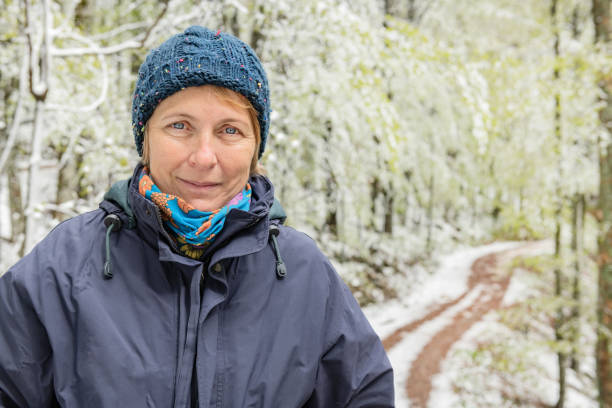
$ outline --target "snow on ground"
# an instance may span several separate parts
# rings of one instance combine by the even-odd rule
[[[502,242],[460,250],[454,253],[441,257],[439,268],[419,285],[413,285],[410,293],[400,293],[396,300],[366,307],[364,311],[373,327],[379,335],[383,339],[401,327],[424,316],[439,304],[455,299],[466,291],[472,263],[478,258],[490,253],[514,248],[522,244],[518,242]],[[410,407],[405,395],[405,386],[411,363],[418,354],[423,346],[428,343],[432,336],[450,322],[453,316],[460,310],[470,304],[479,293],[478,289],[438,317],[435,321],[423,324],[412,333],[408,334],[390,351],[389,356],[394,370],[396,389],[396,407],[401,408]],[[410,279],[410,275],[408,271],[405,278]]]
[[[465,401],[462,402],[457,394],[453,389],[453,384],[458,380],[465,379],[467,374],[474,383],[472,391],[478,393],[479,406],[489,406],[504,407],[509,405],[503,401],[499,393],[499,388],[504,388],[504,384],[499,383],[498,377],[471,367],[468,371],[458,359],[462,351],[477,349],[477,341],[490,337],[512,336],[512,333],[504,332],[505,328],[495,321],[495,313],[489,313],[483,320],[477,323],[468,330],[461,339],[454,344],[442,365],[440,373],[433,378],[429,403],[429,407],[436,408],[451,408],[465,406]],[[526,369],[526,378],[532,377],[533,382],[521,384],[524,389],[529,389],[531,395],[538,396],[540,400],[550,406],[555,406],[558,396],[558,377],[557,358],[555,353],[543,348],[532,357],[532,366]],[[595,399],[594,390],[588,390],[593,385],[588,385],[572,371],[567,369],[567,390],[565,406],[573,408],[597,408],[598,404]],[[591,376],[595,375],[594,361],[588,361],[583,367]],[[550,339],[554,337],[553,329],[550,329]],[[471,406],[468,397],[468,406]],[[398,407],[406,406],[397,404]]]
[[[434,335],[446,326],[451,323],[455,314],[469,306],[480,294],[483,288],[477,287],[467,296],[460,302],[448,309],[436,318],[421,325],[418,329],[411,333],[407,333],[400,342],[393,347],[388,354],[390,360],[394,368],[394,376],[396,399],[396,405],[398,408],[403,407],[409,407],[409,401],[406,395],[405,389],[410,367],[412,363],[417,357],[420,352],[429,342]]]
[[[389,335],[398,328],[421,318],[440,304],[457,298],[467,290],[467,283],[472,263],[478,258],[490,253],[515,248],[521,244],[517,242],[502,242],[477,247],[464,249],[448,255],[441,257],[439,266],[436,271],[419,284],[412,285],[409,293],[402,293],[401,287],[397,299],[365,307],[364,312],[375,330],[382,339]],[[406,272],[406,279],[411,279],[410,271]]]
[[[516,247],[522,244],[510,242],[493,244],[465,250],[443,257],[437,271],[409,296],[399,300],[366,308],[365,312],[377,332],[383,339],[397,329],[423,316],[436,305],[456,298],[465,291],[471,265],[476,259],[487,254]],[[506,406],[499,392],[505,385],[485,368],[472,367],[468,373],[458,357],[462,351],[475,350],[478,341],[503,336],[512,337],[512,333],[504,326],[496,322],[496,313],[489,313],[479,322],[472,326],[450,351],[441,368],[441,373],[434,377],[432,383],[433,387],[428,405],[432,408],[452,408],[465,405],[466,400],[461,400],[453,388],[453,384],[469,375],[471,391],[478,395],[478,406]],[[472,303],[483,289],[477,286],[468,296],[433,320],[423,324],[415,331],[407,334],[388,354],[394,369],[396,393],[396,407],[401,408],[410,407],[410,401],[406,398],[405,387],[411,364],[422,349],[434,335],[451,322],[454,315]],[[527,375],[535,380],[520,385],[551,406],[555,404],[558,392],[556,355],[549,350],[536,350],[533,356],[533,368],[527,368]],[[569,369],[566,406],[574,408],[597,408],[591,386]],[[517,268],[502,303],[506,306],[521,300],[532,294],[531,275],[526,271]],[[522,255],[552,253],[552,244],[547,240],[522,251]],[[581,359],[582,370],[592,376],[595,374],[594,359]],[[549,337],[555,337],[551,328],[544,328],[550,330]],[[519,342],[508,347],[522,347]],[[470,407],[469,396],[467,402]]]

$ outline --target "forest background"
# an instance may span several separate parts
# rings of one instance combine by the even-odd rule
[[[612,56],[609,0],[265,0],[73,0],[2,0],[0,19],[0,271],[5,271],[60,221],[96,207],[113,182],[130,176],[137,159],[130,124],[131,95],[136,72],[147,50],[194,23],[234,34],[251,44],[264,63],[271,83],[272,123],[270,139],[262,161],[293,226],[313,236],[334,263],[362,305],[395,297],[399,283],[409,281],[413,270],[430,267],[438,254],[458,246],[495,241],[553,239],[555,254],[525,261],[542,284],[543,298],[530,310],[555,329],[550,346],[559,356],[559,372],[571,366],[577,352],[596,358],[597,375],[589,380],[600,392],[601,406],[612,406],[612,375],[610,369],[611,290],[610,243],[612,219],[610,132],[612,125]],[[594,340],[580,334],[584,328],[594,334]]]

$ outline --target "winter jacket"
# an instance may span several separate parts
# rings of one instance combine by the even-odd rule
[[[270,212],[273,202],[273,186],[263,175],[250,178],[253,192],[250,212],[231,210],[221,231],[200,262],[180,255],[162,225],[158,208],[139,194],[134,180],[114,186],[98,209],[61,223],[27,255],[0,278],[0,407],[91,407],[393,407],[393,372],[381,344],[346,285],[309,237],[281,224]],[[121,221],[112,226],[113,215]]]

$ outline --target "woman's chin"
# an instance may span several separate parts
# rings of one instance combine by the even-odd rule
[[[210,212],[216,209],[208,202],[202,202],[199,200],[193,200],[187,202],[194,208],[199,211],[204,212]]]

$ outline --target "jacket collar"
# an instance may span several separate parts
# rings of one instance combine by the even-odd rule
[[[208,259],[211,265],[223,258],[239,256],[259,251],[266,245],[268,238],[269,214],[274,202],[274,188],[270,181],[264,176],[258,175],[249,179],[252,189],[251,207],[248,212],[235,209],[231,210],[227,216],[224,227],[215,240],[204,254],[204,259]],[[99,206],[108,213],[117,213],[128,226],[134,226],[143,240],[150,246],[157,249],[160,256],[167,260],[175,259],[180,262],[171,252],[178,257],[184,258],[177,251],[174,243],[163,226],[159,210],[155,204],[141,195],[138,190],[138,177],[143,166],[139,163],[136,167],[130,180],[116,183],[106,195],[104,200]],[[279,207],[277,202],[275,208]]]

